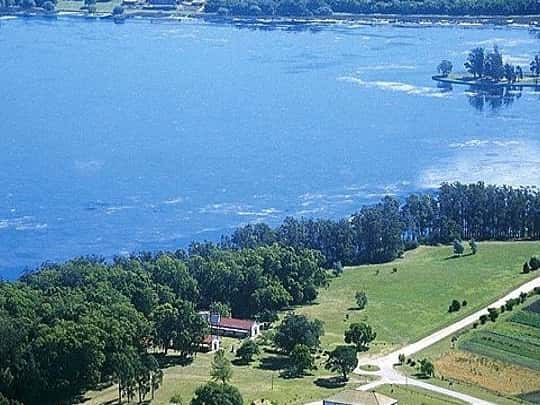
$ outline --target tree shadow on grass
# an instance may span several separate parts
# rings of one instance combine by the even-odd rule
[[[189,365],[193,362],[194,358],[175,354],[170,354],[166,356],[163,354],[154,355],[159,364],[160,368],[167,368],[177,366],[182,366],[184,367]]]
[[[470,256],[471,256],[474,254],[469,252],[469,253],[464,254],[460,255],[456,255],[456,254],[449,256],[445,257],[444,260],[450,260],[455,259],[462,258]]]
[[[335,377],[317,378],[314,382],[315,384],[320,387],[327,388],[331,389],[342,388],[348,383],[344,380],[342,376],[333,376]]]
[[[259,368],[266,370],[275,371],[286,369],[288,365],[288,358],[284,356],[269,356],[261,359],[260,362]]]
[[[235,366],[241,367],[244,366],[249,366],[250,362],[243,360],[245,359],[237,358],[236,358],[231,361],[231,363]]]

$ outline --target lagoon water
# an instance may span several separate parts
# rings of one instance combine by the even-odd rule
[[[540,48],[539,34],[523,28],[348,26],[233,26],[190,21],[165,22],[129,21],[123,24],[72,19],[16,19],[0,21],[0,169],[0,277],[12,278],[46,260],[62,260],[76,255],[97,254],[107,257],[139,250],[172,249],[186,245],[192,239],[214,239],[238,225],[262,220],[276,225],[285,215],[335,217],[351,213],[387,193],[399,195],[436,186],[443,181],[484,181],[492,183],[535,184],[540,178],[540,95],[529,90],[505,99],[473,95],[464,88],[439,89],[430,77],[441,58],[449,58],[459,70],[470,47],[498,45],[511,62],[524,65]]]

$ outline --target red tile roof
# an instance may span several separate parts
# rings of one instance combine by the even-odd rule
[[[220,320],[219,324],[216,326],[227,328],[243,330],[250,331],[255,322],[251,320],[247,320],[232,318],[226,318],[222,317]]]

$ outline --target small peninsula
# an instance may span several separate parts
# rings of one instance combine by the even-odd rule
[[[536,89],[540,87],[540,55],[535,55],[532,59],[528,66],[524,67],[519,65],[514,65],[505,61],[502,53],[496,45],[492,51],[487,51],[483,48],[479,47],[470,51],[467,60],[464,64],[466,71],[465,73],[452,73],[453,65],[449,60],[443,60],[437,67],[438,74],[431,77],[436,81],[440,83],[449,85],[453,84],[466,85],[476,88],[485,90],[505,88],[509,87],[514,88],[534,88]]]

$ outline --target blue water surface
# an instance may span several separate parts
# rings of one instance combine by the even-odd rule
[[[385,194],[399,195],[436,186],[443,181],[478,181],[511,185],[536,184],[540,178],[540,95],[530,90],[504,98],[474,95],[465,88],[441,89],[430,79],[440,59],[449,58],[459,71],[470,47],[498,45],[511,63],[527,65],[532,54],[540,51],[539,34],[521,27],[415,27],[345,25],[300,27],[215,24],[193,21],[130,20],[124,24],[63,18],[57,20],[15,19],[0,20],[0,276],[11,279],[45,261],[63,260],[76,255],[98,254],[106,257],[141,250],[172,249],[184,246],[192,239],[214,239],[241,224],[265,221],[275,225],[286,216],[338,217],[354,212],[363,204],[373,202]]]

